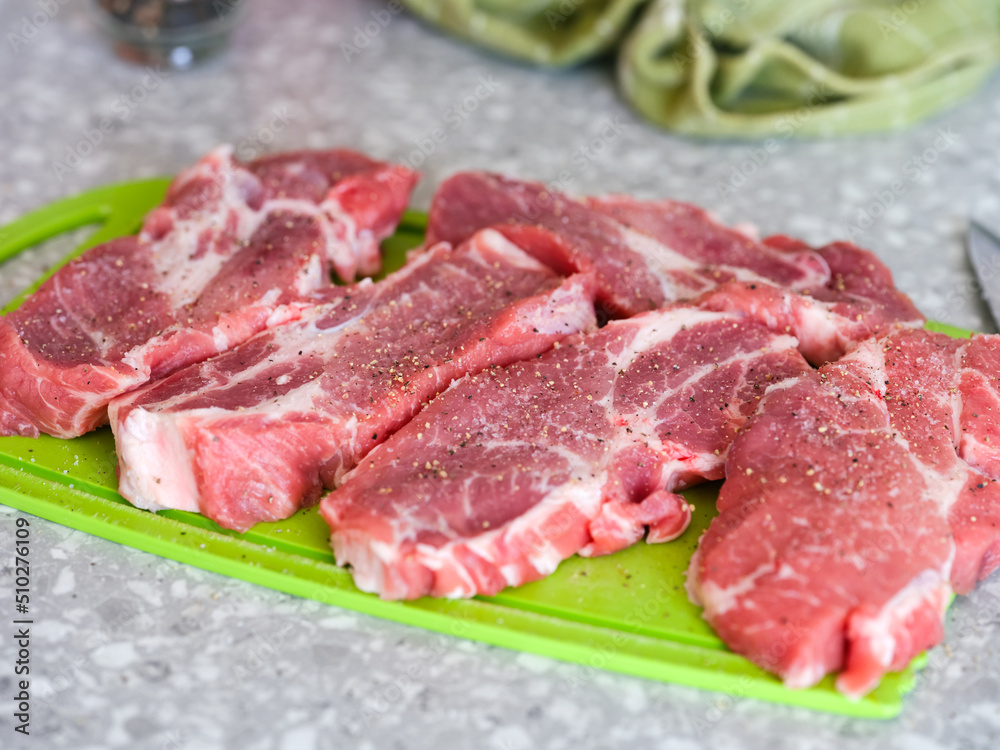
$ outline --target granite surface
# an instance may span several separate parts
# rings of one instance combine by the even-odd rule
[[[934,121],[895,135],[833,141],[703,142],[673,137],[640,122],[618,98],[607,63],[563,73],[542,72],[480,53],[372,0],[255,2],[225,55],[189,72],[151,72],[117,60],[80,3],[16,1],[0,4],[0,118],[0,222],[93,186],[175,172],[221,141],[233,142],[242,156],[285,148],[345,145],[418,166],[425,174],[415,202],[426,207],[435,184],[458,168],[485,167],[554,182],[574,192],[622,192],[684,199],[710,207],[728,222],[752,221],[764,233],[790,233],[818,243],[851,236],[890,264],[900,285],[929,316],[964,327],[993,331],[966,262],[963,234],[972,214],[1000,226],[1000,78],[973,100]],[[268,749],[385,748],[662,748],[666,750],[867,748],[919,750],[996,748],[1000,742],[1000,577],[988,581],[949,611],[946,644],[936,649],[898,720],[854,720],[625,677],[442,636],[313,603],[156,557],[32,518],[32,736],[13,733],[15,643],[9,634],[0,638],[0,748]],[[0,266],[0,300],[7,300],[74,244],[63,238]],[[0,507],[0,612],[12,601],[15,518],[25,515]],[[112,127],[92,148],[80,145],[105,117]]]

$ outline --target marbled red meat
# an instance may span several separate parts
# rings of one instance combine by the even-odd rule
[[[460,241],[482,227],[493,226],[516,242],[526,234],[549,233],[552,238],[542,260],[562,270],[594,269],[598,282],[598,299],[618,317],[628,316],[694,296],[734,278],[764,280],[759,272],[772,271],[775,280],[793,287],[823,284],[829,276],[821,259],[804,252],[784,254],[763,248],[743,235],[718,225],[696,209],[666,202],[647,204],[623,198],[576,200],[552,191],[543,185],[482,172],[468,172],[455,175],[444,182],[435,194],[429,217],[427,243]],[[685,224],[679,227],[664,216],[661,222],[649,218],[675,205]],[[651,227],[660,230],[667,226],[675,231],[650,232]],[[722,262],[736,259],[743,261],[732,265]]]
[[[898,326],[915,327],[923,324],[924,318],[906,295],[896,288],[890,270],[873,254],[849,243],[835,242],[814,251],[826,262],[831,274],[829,283],[798,291],[767,283],[739,282],[724,283],[698,300],[699,304],[707,309],[744,311],[774,330],[786,330],[800,340],[800,350],[808,360],[817,366],[837,359],[856,343],[875,336],[884,336]],[[764,243],[791,252],[808,250],[807,245],[790,238],[778,236],[765,239]]]
[[[717,516],[701,541],[689,573],[689,591],[705,608],[705,617],[732,649],[782,676],[789,687],[809,687],[829,672],[838,672],[837,689],[858,697],[874,687],[885,672],[902,668],[921,651],[941,640],[943,615],[953,592],[965,593],[1000,563],[1000,485],[990,465],[998,395],[995,365],[998,337],[979,336],[968,342],[921,330],[902,330],[882,339],[865,341],[839,361],[772,387],[730,452]],[[982,435],[983,454],[973,449],[973,434]]]
[[[78,436],[105,422],[108,400],[186,364],[223,352],[265,328],[296,319],[314,291],[330,286],[331,266],[346,280],[378,268],[378,241],[390,233],[406,205],[415,174],[347,151],[303,152],[267,158],[244,166],[233,161],[229,148],[219,148],[180,175],[171,186],[163,205],[150,213],[139,236],[120,239],[92,249],[61,269],[15,311],[0,320],[0,434]]]
[[[593,280],[589,275],[559,276],[495,232],[484,230],[456,250],[441,244],[375,285],[367,282],[329,292],[330,302],[304,312],[302,319],[260,334],[225,355],[185,369],[163,380],[111,402],[110,415],[118,449],[121,494],[137,506],[150,509],[175,508],[200,512],[228,528],[245,530],[257,522],[284,518],[318,497],[323,487],[334,487],[356,462],[403,424],[455,377],[537,354],[565,336],[594,326]]]
[[[840,357],[852,343],[889,330],[895,324],[919,325],[924,317],[894,285],[888,269],[869,252],[843,242],[816,249],[786,237],[773,237],[761,242],[717,223],[702,209],[672,201],[640,201],[623,196],[575,199],[550,191],[546,186],[481,172],[453,175],[436,193],[430,213],[427,241],[457,241],[480,228],[492,225],[516,242],[525,242],[528,236],[538,258],[561,270],[594,269],[598,280],[598,300],[611,317],[623,317],[679,300],[702,298],[700,306],[722,310],[745,310],[777,332],[787,332],[799,338],[802,353],[816,365]]]
[[[691,511],[677,491],[698,481],[721,478],[727,448],[769,384],[809,369],[790,336],[777,335],[741,316],[676,307],[610,323],[597,332],[571,338],[539,357],[463,378],[437,398],[407,426],[373,451],[320,506],[332,530],[332,544],[339,564],[350,564],[357,586],[388,599],[486,594],[544,577],[569,555],[602,555],[636,543],[649,526],[649,541],[667,541],[685,531]]]

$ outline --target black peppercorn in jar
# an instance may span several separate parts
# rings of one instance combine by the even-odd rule
[[[157,64],[183,70],[199,61],[215,54],[225,47],[231,30],[242,15],[246,0],[96,0],[94,6],[99,22],[115,41],[116,52],[122,57],[143,64]]]

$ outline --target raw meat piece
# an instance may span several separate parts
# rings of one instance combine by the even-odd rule
[[[537,358],[465,377],[432,401],[418,417],[371,453],[320,506],[332,530],[332,544],[339,564],[351,564],[356,585],[388,599],[486,594],[544,577],[571,554],[601,555],[636,543],[649,525],[649,541],[668,541],[684,531],[691,516],[687,502],[674,492],[704,479],[721,479],[726,450],[769,383],[810,369],[790,337],[776,334],[740,315],[714,313],[681,306],[610,323],[596,333],[573,337]]]
[[[582,202],[589,207],[613,218],[620,223],[649,235],[663,244],[703,266],[744,268],[777,285],[791,289],[812,289],[826,284],[830,278],[830,270],[820,256],[807,246],[787,251],[756,241],[753,237],[720,224],[704,210],[689,204],[669,200],[639,201],[629,196],[583,197]]]
[[[582,202],[554,192],[539,183],[520,181],[484,172],[466,172],[450,177],[436,192],[430,212],[427,236],[429,245],[439,241],[458,242],[481,228],[493,226],[517,243],[526,234],[550,233],[549,245],[541,260],[563,270],[594,269],[598,280],[598,299],[617,317],[625,317],[695,296],[735,277],[756,282],[768,278],[793,287],[824,284],[829,276],[821,259],[806,252],[784,253],[764,248],[740,234],[719,225],[692,207],[666,202],[651,204],[614,198]],[[672,226],[668,220],[655,222],[648,217],[674,205],[680,226]],[[741,263],[726,265],[722,260],[742,259]],[[661,232],[650,234],[651,225]]]
[[[816,250],[788,237],[773,237],[761,242],[716,223],[706,212],[686,204],[669,201],[639,201],[623,196],[575,199],[553,193],[543,185],[480,172],[459,173],[445,182],[436,194],[430,214],[427,241],[457,241],[479,228],[493,225],[517,243],[530,236],[538,258],[561,270],[594,268],[598,279],[598,300],[611,317],[625,317],[675,301],[700,297],[699,305],[708,309],[747,311],[774,330],[797,336],[803,355],[817,365],[840,357],[852,343],[877,334],[885,334],[893,324],[920,325],[924,319],[907,297],[896,289],[888,269],[872,254],[847,243],[835,243]]]
[[[840,671],[837,688],[855,698],[871,690],[886,672],[902,668],[919,652],[941,640],[943,615],[954,590],[964,594],[1000,563],[1000,485],[965,459],[980,459],[967,435],[996,431],[997,410],[981,404],[1000,404],[995,379],[996,337],[978,337],[968,342],[920,330],[902,330],[882,339],[865,341],[840,361],[772,387],[729,453],[717,517],[702,539],[689,572],[689,593],[705,607],[705,616],[730,647],[782,676],[789,687],[808,687],[830,672]]]
[[[949,521],[957,548],[952,574],[952,585],[958,593],[968,593],[977,581],[983,579],[1000,566],[1000,445],[1000,336],[976,336],[959,350],[960,368],[957,379],[948,390],[952,405],[956,405],[955,386],[960,410],[951,434],[958,444],[959,454],[972,469],[959,497],[950,509]]]
[[[219,148],[179,176],[170,187],[164,205],[151,212],[139,237],[122,238],[95,248],[63,267],[8,317],[0,319],[0,434],[78,436],[104,423],[109,399],[183,366],[231,348],[264,328],[296,319],[314,291],[329,286],[331,264],[343,278],[352,279],[357,268],[370,272],[377,264],[379,239],[389,234],[405,206],[416,175],[345,151],[307,152],[271,157],[243,166],[233,161],[229,148]]]
[[[363,283],[328,293],[331,301],[306,312],[300,320],[260,334],[225,355],[185,369],[153,385],[115,400],[109,410],[118,449],[121,494],[134,504],[147,509],[177,508],[202,513],[227,528],[245,530],[255,523],[288,517],[304,504],[316,501],[323,487],[334,487],[357,461],[407,421],[456,376],[538,354],[566,335],[593,327],[593,279],[585,274],[563,279],[496,233],[484,230],[457,250],[441,244],[377,284]]]
[[[724,283],[698,300],[699,305],[707,309],[744,311],[775,330],[789,331],[799,339],[801,352],[813,364],[820,365],[837,359],[856,343],[867,338],[885,335],[898,326],[921,327],[925,319],[907,296],[896,288],[889,269],[871,253],[849,243],[836,242],[814,251],[826,261],[831,273],[830,283],[795,292],[770,284],[739,282]],[[765,244],[783,248],[790,252],[806,250],[808,246],[791,238],[777,236],[765,239]]]

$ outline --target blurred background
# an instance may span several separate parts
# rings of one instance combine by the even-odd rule
[[[750,222],[763,234],[792,234],[816,245],[847,238],[879,254],[927,317],[971,329],[995,332],[966,258],[965,234],[972,215],[1000,228],[1000,77],[993,75],[990,43],[957,41],[945,51],[958,59],[970,49],[968,75],[950,78],[938,69],[936,99],[913,106],[921,86],[895,76],[870,98],[901,97],[906,116],[893,119],[876,105],[857,115],[830,117],[825,105],[851,98],[847,93],[819,97],[787,68],[754,69],[755,85],[740,94],[730,31],[788,40],[780,25],[761,26],[744,17],[707,41],[670,34],[685,3],[603,3],[621,17],[588,16],[613,42],[597,44],[590,29],[569,53],[553,43],[534,60],[573,66],[535,66],[530,49],[507,29],[469,43],[501,1],[482,3],[486,16],[461,15],[468,3],[442,2],[438,21],[420,20],[393,0],[313,0],[222,2],[215,11],[238,13],[225,42],[174,40],[152,51],[115,24],[128,19],[129,4],[12,0],[0,4],[0,145],[0,223],[87,188],[140,178],[172,175],[219,143],[230,142],[243,160],[279,150],[344,146],[421,170],[414,206],[425,209],[442,178],[464,168],[484,168],[543,181],[577,194],[621,192],[683,200],[709,208],[727,223]],[[37,669],[49,691],[39,696],[32,739],[13,746],[9,711],[0,713],[0,746],[60,748],[489,748],[497,750],[574,747],[745,748],[987,748],[1000,743],[1000,579],[993,578],[950,610],[947,643],[935,651],[900,719],[890,722],[858,721],[654,683],[448,638],[303,601],[151,556],[40,521],[35,575],[46,623],[36,630]],[[70,249],[79,232],[0,265],[0,301],[6,301]],[[823,47],[823,31],[806,24],[793,46],[838,71],[866,46]],[[716,45],[725,77],[697,83],[715,102],[706,106],[687,78],[707,42]],[[619,38],[653,7],[657,14],[624,62]],[[875,49],[911,32],[905,12],[898,27],[876,28]],[[876,134],[848,133],[858,117]],[[0,549],[14,536],[7,522],[0,526]],[[536,21],[558,6],[533,3]],[[0,694],[9,695],[11,676],[2,670]],[[567,15],[590,3],[564,0]],[[739,117],[712,117],[729,105]],[[429,3],[410,3],[428,19]]]

